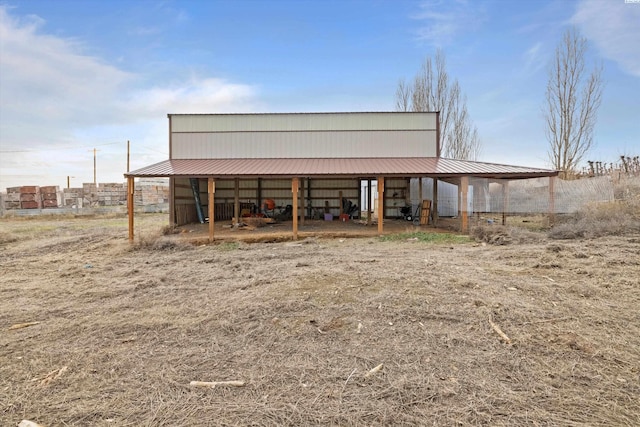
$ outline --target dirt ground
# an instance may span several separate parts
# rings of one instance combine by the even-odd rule
[[[136,217],[137,242],[128,244],[126,218],[0,219],[0,426],[16,426],[23,418],[48,426],[78,426],[335,425],[640,426],[640,235],[551,241],[543,233],[526,232],[506,245],[441,240],[430,244],[417,237],[304,237],[298,241],[249,243],[227,240],[215,245],[185,244],[182,234],[160,235],[167,216],[149,214]],[[190,381],[242,381],[242,387],[222,384],[212,388],[190,386]]]

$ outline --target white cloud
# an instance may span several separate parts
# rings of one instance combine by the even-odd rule
[[[50,130],[56,130],[51,134],[47,133],[47,137],[63,136],[69,124],[90,124],[103,120],[103,111],[92,107],[108,104],[113,97],[133,76],[84,53],[81,43],[71,39],[65,39],[39,33],[45,22],[36,16],[21,20],[10,16],[6,7],[0,6],[0,70],[0,86],[2,90],[0,101],[3,145],[20,136],[27,128],[51,126]]]
[[[155,117],[169,113],[204,113],[227,112],[245,112],[253,110],[255,91],[251,86],[240,84],[233,84],[222,79],[212,78],[198,79],[193,77],[191,80],[167,87],[157,87],[137,92],[132,99],[130,108],[139,114]]]
[[[622,70],[636,77],[640,77],[640,3],[626,3],[622,1],[585,0],[580,2],[571,20],[572,24],[577,25],[585,36],[594,43],[597,48],[604,57],[618,63]]]
[[[412,18],[422,22],[422,27],[416,31],[418,39],[439,47],[452,42],[454,38],[460,34],[474,29],[478,27],[484,19],[482,10],[478,7],[478,3],[472,3],[465,0],[448,1],[438,0],[431,0],[421,3],[419,12],[415,14]]]
[[[254,87],[208,76],[193,76],[180,80],[147,82],[143,76],[134,74],[86,53],[91,47],[76,39],[53,36],[45,31],[45,21],[36,16],[18,18],[9,7],[0,5],[0,192],[6,187],[22,185],[62,185],[67,174],[81,175],[73,170],[76,164],[91,164],[91,156],[87,149],[122,140],[120,145],[103,147],[98,156],[103,178],[109,181],[121,181],[124,168],[121,161],[110,163],[110,157],[119,157],[127,139],[135,140],[134,149],[143,146],[155,151],[142,153],[136,158],[157,161],[167,156],[157,152],[167,151],[167,113],[243,112],[256,111],[256,91]],[[89,182],[92,174],[90,170],[76,180]],[[48,175],[52,180],[43,181]]]

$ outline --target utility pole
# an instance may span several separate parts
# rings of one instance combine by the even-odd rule
[[[96,154],[98,150],[95,147],[93,150],[89,150],[89,151],[93,151],[93,180],[94,186],[97,186],[96,171],[96,159],[97,155]]]

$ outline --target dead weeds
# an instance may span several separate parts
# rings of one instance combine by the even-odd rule
[[[640,394],[640,295],[638,291],[640,236],[611,236],[588,240],[547,241],[544,235],[522,242],[513,236],[509,245],[451,244],[442,245],[420,244],[408,240],[352,239],[312,239],[300,242],[192,246],[188,251],[160,247],[162,222],[156,222],[154,238],[130,251],[125,227],[106,226],[84,229],[77,224],[3,245],[0,282],[0,425],[16,425],[24,418],[49,426],[218,425],[640,425],[637,399]],[[190,381],[243,381],[244,387],[191,388]],[[29,327],[8,330],[12,325],[38,321]],[[5,221],[0,231],[14,233]],[[509,338],[508,344],[493,325]]]
[[[555,239],[566,239],[589,238],[600,237],[610,235],[618,235],[635,234],[640,233],[640,204],[635,199],[606,203],[595,204],[584,209],[575,214],[558,217],[559,221],[548,233],[549,237]]]

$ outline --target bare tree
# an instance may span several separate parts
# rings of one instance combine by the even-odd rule
[[[415,77],[412,85],[407,84],[403,79],[399,81],[396,93],[396,110],[401,111],[440,111],[440,117],[441,153],[443,157],[471,160],[477,159],[481,146],[476,126],[472,124],[466,105],[466,98],[462,93],[459,84],[455,79],[451,84],[446,67],[446,60],[442,50],[437,50],[434,61],[431,57],[427,57],[420,70]]]
[[[555,58],[549,68],[549,76],[546,92],[546,108],[544,112],[546,123],[546,133],[549,144],[549,158],[552,166],[568,175],[573,173],[584,156],[593,146],[593,134],[597,110],[601,102],[602,88],[602,66],[597,66],[587,75],[585,68],[585,54],[587,50],[587,40],[575,29],[569,29],[565,33],[555,52]]]
[[[400,79],[396,92],[396,111],[409,111],[410,107],[411,96],[411,92],[404,79]]]

